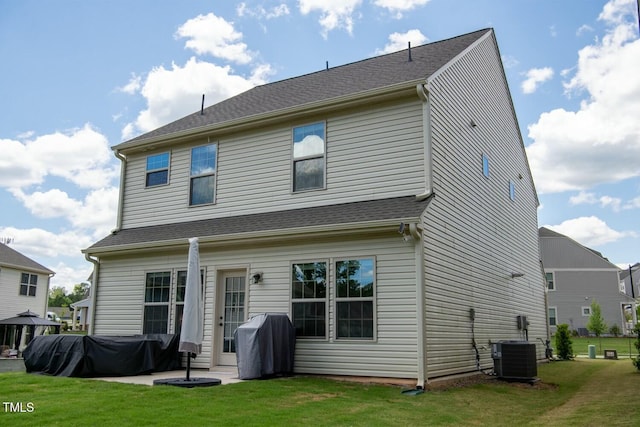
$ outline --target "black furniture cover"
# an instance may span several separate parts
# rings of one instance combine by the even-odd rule
[[[295,337],[295,330],[286,313],[266,313],[254,316],[237,328],[234,334],[236,349],[237,366],[240,379],[249,379],[262,378],[277,375],[284,375],[293,373],[294,365]]]
[[[52,335],[36,336],[23,351],[24,362],[27,372],[39,372],[58,376],[81,377],[112,376],[130,376],[177,369],[181,369],[181,359],[178,350],[179,336],[170,334],[148,334],[132,336],[98,336]]]

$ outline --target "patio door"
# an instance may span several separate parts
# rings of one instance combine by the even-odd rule
[[[218,322],[217,320],[218,335],[217,345],[218,351],[218,365],[237,365],[236,359],[234,333],[237,327],[246,321],[246,271],[223,272],[218,290],[218,311]]]

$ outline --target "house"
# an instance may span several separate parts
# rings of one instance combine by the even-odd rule
[[[287,312],[297,331],[295,371],[301,373],[413,378],[421,387],[428,379],[492,367],[491,341],[528,338],[537,344],[537,357],[545,357],[541,340],[548,338],[543,274],[540,268],[536,211],[538,202],[493,30],[488,29],[260,86],[112,148],[123,164],[117,228],[111,234],[83,251],[94,266],[92,333],[108,335],[179,332],[189,238],[198,236],[205,301],[205,343],[193,366],[203,368],[236,364],[233,331],[251,316],[267,312]]]
[[[601,253],[582,245],[570,238],[542,226],[539,230],[541,255],[548,291],[548,312],[550,329],[553,334],[558,324],[565,324],[582,335],[588,334],[587,325],[591,312],[591,304],[594,300],[600,305],[602,315],[608,327],[617,325],[623,334],[630,334],[637,319],[635,309],[636,305],[630,287],[626,288],[620,276],[620,269],[605,258]]]
[[[42,318],[46,316],[47,308],[50,278],[56,273],[15,250],[6,244],[0,242],[0,319],[12,318],[22,312],[29,312]],[[0,325],[0,345],[5,345],[13,340],[8,335],[13,333],[13,329],[8,326]]]

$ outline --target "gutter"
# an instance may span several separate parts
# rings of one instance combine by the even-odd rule
[[[330,224],[306,227],[300,227],[281,229],[263,230],[207,236],[199,236],[200,247],[210,247],[228,244],[246,243],[257,244],[256,239],[263,243],[288,238],[308,238],[310,234],[320,234],[324,237],[330,237],[365,232],[369,233],[377,229],[382,231],[391,230],[396,230],[399,222],[409,223],[417,221],[415,216],[407,218],[396,218],[381,220],[356,223]],[[183,248],[185,236],[173,239],[152,241],[142,241],[133,243],[84,249],[82,252],[87,256],[100,254],[132,252],[141,250],[147,252],[154,249],[164,250],[172,247]]]
[[[88,335],[93,335],[95,330],[95,321],[97,308],[96,304],[98,287],[99,277],[99,268],[100,264],[98,259],[91,258],[89,254],[85,253],[85,259],[90,262],[94,265],[93,276],[93,280],[91,292],[91,313],[89,326]]]
[[[431,121],[429,92],[427,84],[421,84],[416,85],[416,89],[418,96],[423,103],[422,105],[423,113],[423,137],[424,159],[424,168],[425,190],[422,194],[416,195],[416,199],[420,201],[424,200],[433,194],[433,190],[432,186],[433,182],[433,171],[431,131]]]
[[[114,149],[114,154],[121,162],[120,180],[119,193],[117,215],[116,224],[116,228],[111,233],[121,230],[122,226],[122,215],[124,203],[124,194],[126,169],[127,165],[127,160],[126,156],[122,155],[117,149]]]

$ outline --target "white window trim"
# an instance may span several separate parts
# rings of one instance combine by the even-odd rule
[[[18,290],[18,296],[34,297],[34,299],[37,295],[38,287],[37,289],[38,283],[38,274],[31,273],[25,272],[20,272],[20,282]],[[28,276],[27,283],[23,283],[22,278],[23,273]],[[32,275],[36,277],[36,283],[31,285],[31,279]],[[26,285],[26,293],[22,295],[21,290],[23,285]],[[30,289],[34,287],[34,295],[30,295]]]
[[[148,188],[154,188],[159,187],[168,186],[170,182],[171,168],[171,159],[172,155],[171,151],[166,151],[168,152],[164,152],[153,154],[147,155],[145,158],[145,181],[144,185],[145,189]],[[164,154],[168,154],[168,163],[166,168],[147,169],[147,162],[149,157],[158,156]],[[149,173],[157,172],[167,170],[167,182],[163,184],[147,185],[147,178]]]
[[[171,328],[172,310],[172,306],[175,284],[174,275],[175,273],[173,269],[161,269],[155,270],[144,271],[143,276],[143,283],[142,306],[141,325],[140,329],[141,333],[144,333],[145,319],[145,308],[148,306],[168,306],[167,317],[166,333],[170,333]],[[146,302],[146,287],[147,275],[153,273],[165,273],[169,272],[170,279],[169,288],[169,300],[165,302]]]
[[[319,258],[318,259],[296,260],[289,263],[289,304],[292,321],[294,316],[293,306],[295,302],[325,302],[325,333],[324,337],[302,336],[296,336],[296,339],[314,341],[328,341],[330,336],[330,331],[331,323],[329,315],[329,311],[331,284],[331,275],[330,271],[331,267],[331,259]],[[326,289],[326,294],[325,298],[309,298],[293,299],[293,279],[291,275],[294,264],[305,264],[307,263],[325,263],[326,267],[326,275],[325,279]]]
[[[555,292],[557,289],[556,281],[555,272],[551,271],[545,271],[545,286],[548,292]],[[548,286],[548,281],[546,277],[546,274],[552,274],[552,277],[553,287],[551,290]]]
[[[549,326],[554,327],[558,326],[558,310],[556,306],[549,306],[547,312],[547,321],[549,322]],[[551,325],[550,321],[549,310],[551,310],[552,308],[555,312],[555,325]]]
[[[202,144],[190,147],[189,150],[189,169],[188,192],[188,208],[195,208],[203,206],[208,206],[215,205],[218,194],[217,190],[218,176],[217,172],[219,156],[219,144],[216,142],[207,142],[206,144]],[[215,165],[214,171],[195,175],[191,175],[191,170],[193,158],[193,150],[197,148],[209,146],[213,144],[216,148]],[[195,178],[210,176],[213,175],[214,179],[213,191],[214,191],[212,202],[199,204],[192,204],[192,180]]]
[[[342,257],[332,259],[331,267],[333,271],[331,285],[332,290],[331,294],[333,301],[332,300],[333,317],[332,321],[333,335],[335,341],[344,342],[377,342],[377,260],[375,256],[355,256],[353,257]],[[337,297],[337,271],[336,264],[341,261],[362,260],[373,259],[373,296],[356,298],[352,297]],[[372,301],[373,307],[373,332],[371,338],[362,338],[338,337],[338,319],[337,302],[355,302],[357,301]]]
[[[315,191],[326,190],[327,186],[327,123],[325,119],[320,121],[317,121],[300,124],[291,127],[290,148],[290,190],[291,194],[300,194]],[[295,143],[293,137],[295,128],[303,127],[312,125],[322,123],[324,128],[323,149],[322,155],[317,154],[296,158],[294,155],[294,147]],[[323,183],[322,187],[299,190],[295,190],[295,162],[300,161],[320,158],[321,156],[323,160]]]
[[[587,317],[591,316],[591,307],[589,306],[582,306],[581,309],[581,314],[583,317]],[[589,313],[584,313],[587,312]]]

